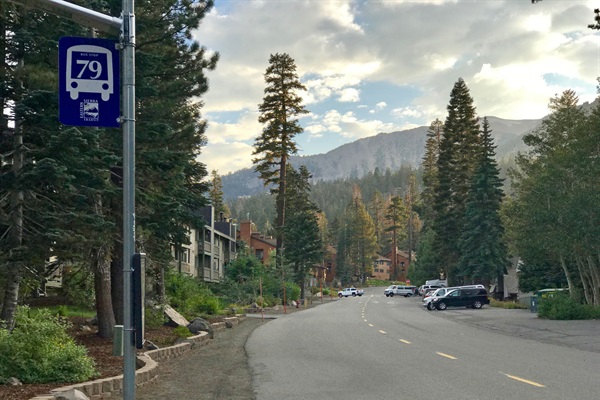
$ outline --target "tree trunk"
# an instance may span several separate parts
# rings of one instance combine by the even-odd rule
[[[573,285],[570,273],[568,270],[565,260],[563,255],[561,253],[560,258],[560,263],[565,275],[568,285],[569,292],[571,296],[574,296],[574,285]]]
[[[589,267],[592,283],[592,304],[597,306],[600,305],[600,272],[597,265],[596,265],[592,256],[588,254],[587,262],[588,260],[588,269]]]
[[[392,232],[393,236],[392,245],[392,262],[391,273],[392,281],[396,281],[397,277],[397,241],[396,230],[396,226],[395,224]]]
[[[24,199],[23,192],[18,190],[12,189],[10,196],[10,206],[12,211],[11,218],[11,225],[9,228],[9,243],[12,247],[9,251],[9,259],[7,271],[7,278],[1,312],[0,313],[0,321],[4,321],[5,327],[11,330],[14,326],[15,315],[18,302],[19,289],[22,278],[22,271],[20,259],[20,255],[23,251],[22,247],[23,243],[23,205]],[[14,148],[12,166],[13,173],[16,178],[20,175],[23,165],[23,137],[19,120],[17,116],[15,123],[14,132]]]
[[[115,323],[115,316],[113,311],[111,293],[111,267],[107,250],[101,247],[92,251],[92,259],[94,275],[94,280],[96,303],[96,307],[98,326],[98,336],[105,338],[111,338],[113,335],[113,331]]]
[[[286,180],[286,176],[287,158],[284,154],[281,159],[280,169],[279,174],[279,185],[277,197],[276,199],[277,207],[276,248],[276,254],[282,256],[281,251],[283,244],[283,231],[285,223],[285,212]]]

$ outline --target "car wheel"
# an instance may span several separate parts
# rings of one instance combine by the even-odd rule
[[[395,295],[392,293],[390,293],[389,297],[393,297]]]
[[[481,309],[483,304],[482,305],[481,301],[475,301],[473,304],[473,308],[477,309]]]
[[[356,293],[352,293],[352,296],[355,297],[356,297]]]
[[[433,307],[431,302],[427,304],[427,308],[430,312],[431,311],[435,309],[434,305]]]
[[[342,294],[338,294],[338,297],[341,298],[343,297]]]
[[[437,309],[440,310],[446,310],[447,306],[445,302],[439,302],[437,305]]]

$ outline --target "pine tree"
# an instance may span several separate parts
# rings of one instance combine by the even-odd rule
[[[221,177],[218,173],[216,169],[211,172],[211,183],[210,187],[209,194],[214,210],[216,216],[223,214],[223,216],[228,217],[232,214],[231,213],[228,207],[223,200],[223,187]]]
[[[594,160],[598,159],[598,142],[600,138],[600,108],[595,108],[589,115],[577,105],[578,99],[574,91],[568,90],[550,101],[551,114],[543,121],[539,129],[523,138],[531,148],[530,153],[520,155],[517,161],[519,169],[513,172],[512,181],[516,196],[511,204],[509,225],[514,243],[519,255],[528,267],[525,272],[539,274],[546,269],[544,280],[551,281],[555,272],[548,265],[559,265],[572,296],[577,296],[578,288],[589,304],[600,304],[600,273],[599,252],[600,218],[596,208],[600,202],[599,165]],[[531,276],[525,274],[522,278],[531,280]]]
[[[374,261],[379,250],[376,240],[374,223],[363,202],[359,188],[356,185],[353,189],[352,202],[348,205],[346,214],[347,222],[347,231],[348,235],[347,240],[347,260],[353,271],[352,275],[364,282],[367,276],[371,274]]]
[[[294,137],[303,131],[297,119],[299,115],[309,113],[302,104],[302,99],[296,92],[307,89],[300,82],[296,72],[296,66],[294,60],[286,53],[278,53],[269,57],[269,66],[264,75],[267,86],[264,90],[265,94],[263,101],[259,106],[260,115],[258,121],[265,125],[261,134],[255,141],[253,155],[257,157],[253,159],[255,169],[266,186],[273,186],[272,192],[276,195],[277,218],[276,225],[277,251],[279,252],[283,243],[283,234],[282,229],[285,223],[286,179],[287,166],[290,155],[297,153],[297,146]]]
[[[312,177],[305,166],[301,166],[298,172],[288,164],[287,180],[288,180],[286,208],[286,223],[284,231],[284,240],[286,244],[285,258],[292,263],[295,276],[295,282],[301,287],[301,298],[305,298],[304,292],[306,276],[311,268],[322,260],[324,246],[318,216],[319,209],[310,199],[310,192],[311,188],[310,181]]]
[[[437,261],[444,271],[445,277],[453,281],[454,277],[454,271],[460,258],[458,243],[464,224],[466,200],[470,183],[473,175],[478,158],[479,146],[479,124],[468,88],[463,80],[459,79],[455,84],[451,92],[447,118],[444,124],[444,128],[437,165],[438,187],[435,196],[434,208],[435,218],[433,225],[435,232],[433,246]]]
[[[402,241],[406,238],[408,217],[408,212],[404,203],[400,196],[393,196],[386,210],[386,217],[388,225],[386,229],[387,232],[391,232],[392,236],[392,244],[391,248],[392,252],[392,262],[390,278],[394,282],[397,278],[397,258],[396,254],[397,250],[397,243]]]
[[[375,190],[373,195],[369,204],[370,211],[375,225],[375,233],[377,240],[378,246],[383,249],[387,246],[386,239],[386,235],[384,234],[385,228],[385,202],[382,195],[379,190]]]
[[[437,164],[439,156],[441,142],[443,131],[443,123],[438,119],[433,121],[428,129],[424,156],[421,163],[423,170],[422,176],[423,184],[423,190],[421,194],[421,198],[423,203],[423,214],[426,224],[430,226],[434,218],[434,211],[433,211],[435,196],[438,186],[438,170]]]
[[[472,180],[472,184],[467,199],[464,228],[460,239],[459,246],[461,257],[456,273],[475,283],[486,282],[502,275],[505,271],[508,259],[505,245],[503,239],[503,228],[499,213],[503,195],[502,187],[503,183],[499,176],[499,169],[495,159],[495,146],[492,139],[487,118],[484,118],[481,133],[482,153],[479,158],[479,164]]]

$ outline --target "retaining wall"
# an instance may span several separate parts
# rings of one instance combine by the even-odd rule
[[[136,361],[135,384],[139,387],[154,382],[158,377],[158,362],[177,357],[195,348],[202,346],[209,339],[209,335],[206,331],[199,334],[188,338],[182,339],[175,345],[159,349],[148,351],[137,355]],[[123,374],[113,377],[100,379],[54,389],[47,395],[37,396],[29,400],[54,400],[56,394],[74,389],[81,391],[89,398],[93,400],[99,400],[109,396],[121,395],[123,388]],[[225,318],[224,322],[210,324],[215,332],[226,329],[226,327],[232,327],[240,323],[245,317],[243,314],[235,317]]]

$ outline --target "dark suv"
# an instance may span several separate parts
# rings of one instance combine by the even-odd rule
[[[457,289],[449,292],[443,296],[434,298],[432,301],[432,306],[439,310],[444,310],[449,307],[465,307],[479,309],[484,305],[490,303],[486,289],[478,288],[471,289]]]

